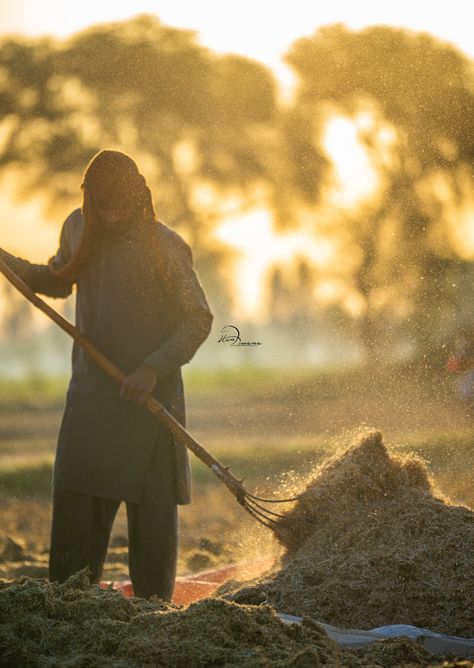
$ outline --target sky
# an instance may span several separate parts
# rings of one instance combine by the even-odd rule
[[[95,23],[126,19],[140,13],[155,14],[167,25],[191,29],[197,32],[201,43],[217,51],[240,53],[259,60],[274,69],[283,83],[290,77],[282,62],[281,57],[296,38],[314,33],[321,25],[341,22],[353,29],[360,29],[368,25],[381,24],[403,27],[418,31],[426,31],[444,40],[455,44],[468,55],[474,57],[474,44],[469,0],[451,0],[447,2],[432,0],[332,0],[326,3],[307,0],[107,0],[83,0],[79,2],[68,2],[64,0],[0,0],[0,33],[21,33],[29,35],[51,34],[62,37]]]

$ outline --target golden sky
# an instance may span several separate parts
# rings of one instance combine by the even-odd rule
[[[328,3],[305,0],[85,0],[79,2],[69,2],[65,0],[0,0],[0,33],[16,32],[32,35],[50,34],[64,36],[95,23],[125,19],[140,13],[155,14],[166,24],[198,31],[200,42],[215,50],[236,52],[258,59],[273,68],[285,83],[289,76],[281,61],[281,56],[296,38],[313,33],[321,25],[342,22],[356,30],[372,24],[382,24],[404,27],[418,31],[427,31],[444,40],[455,44],[469,55],[474,56],[474,41],[472,37],[470,2],[466,0],[451,0],[447,2],[432,0],[332,0]]]

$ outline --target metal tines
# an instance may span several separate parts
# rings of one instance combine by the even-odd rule
[[[238,479],[230,473],[229,468],[213,465],[212,469],[228,488],[243,508],[257,521],[268,528],[273,529],[278,525],[279,520],[285,516],[268,508],[263,504],[291,503],[300,499],[302,495],[281,499],[275,499],[265,498],[252,494],[246,490],[243,484],[244,479]]]
[[[269,509],[263,505],[263,503],[268,504],[287,503],[296,501],[301,497],[297,496],[284,499],[271,499],[259,497],[248,492],[245,492],[245,502],[243,506],[247,511],[251,515],[259,522],[268,528],[272,529],[278,525],[279,519],[284,517],[284,515]]]

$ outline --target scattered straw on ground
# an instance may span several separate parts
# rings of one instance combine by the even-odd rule
[[[184,609],[155,600],[127,599],[118,592],[91,587],[85,574],[81,572],[62,585],[24,578],[12,583],[4,581],[0,584],[0,653],[2,666],[84,668],[159,666],[175,667],[190,666],[237,666],[241,667],[304,665],[292,662],[295,656],[309,648],[315,661],[310,665],[335,665],[338,649],[318,625],[302,626],[288,626],[281,622],[270,607],[245,606],[222,600],[203,600]]]
[[[304,496],[279,522],[276,533],[286,552],[282,568],[257,584],[272,605],[281,612],[303,616],[342,627],[365,629],[396,623],[405,623],[463,637],[474,637],[474,513],[466,507],[448,505],[447,501],[436,497],[424,463],[415,456],[402,456],[388,453],[379,432],[371,432],[343,454],[327,460],[317,471]]]
[[[206,599],[182,609],[153,599],[149,601],[137,598],[127,599],[117,592],[90,586],[85,572],[80,572],[61,585],[25,578],[12,582],[0,581],[0,664],[6,668],[99,668],[214,667],[218,666],[250,668],[316,668],[323,666],[346,668],[407,668],[416,666],[433,667],[437,666],[474,668],[474,664],[470,662],[444,664],[441,660],[436,661],[419,643],[403,639],[387,640],[364,649],[341,651],[317,623],[307,619],[303,624],[287,625],[280,621],[271,607],[242,605],[220,599]]]

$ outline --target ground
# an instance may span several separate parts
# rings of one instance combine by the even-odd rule
[[[382,429],[388,447],[414,450],[426,458],[438,485],[455,501],[474,507],[474,487],[472,483],[472,460],[474,453],[474,419],[456,397],[451,378],[442,371],[416,365],[374,370],[357,369],[332,372],[245,369],[205,373],[186,368],[185,375],[189,432],[239,477],[245,476],[248,489],[284,496],[304,479],[313,466],[327,454],[348,446],[361,426]],[[0,574],[6,578],[22,574],[41,577],[47,573],[50,509],[50,477],[56,437],[62,412],[66,381],[32,380],[20,383],[3,383],[0,388],[0,494],[3,506],[3,521],[0,530]],[[195,501],[180,511],[180,542],[179,575],[230,562],[276,557],[279,550],[270,533],[245,514],[224,486],[192,456]],[[126,519],[123,507],[117,516],[103,579],[127,579]]]

